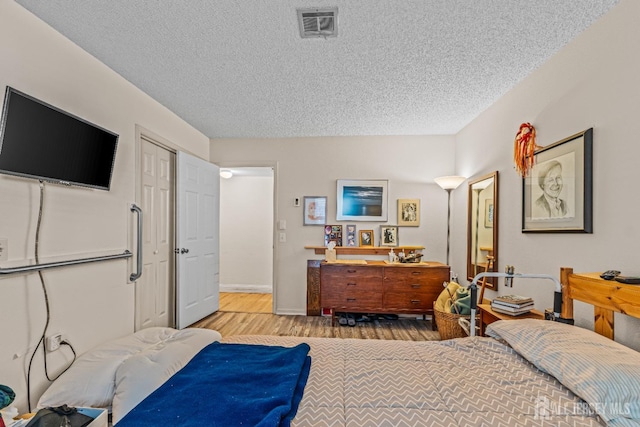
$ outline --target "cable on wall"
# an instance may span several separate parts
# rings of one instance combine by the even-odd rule
[[[42,346],[44,362],[44,369],[47,380],[52,381],[56,380],[61,375],[69,369],[76,359],[76,353],[71,344],[66,341],[61,342],[62,345],[69,346],[73,354],[73,358],[69,365],[59,374],[55,378],[51,379],[48,374],[46,349],[44,343],[49,325],[50,321],[50,306],[45,281],[42,273],[39,269],[38,273],[44,297],[46,312],[46,320],[44,328],[40,338],[31,356],[28,367],[27,374],[27,395],[28,411],[31,412],[31,390],[30,386],[31,378],[31,369],[34,358],[40,346]],[[35,247],[34,252],[36,264],[39,264],[39,237],[44,206],[44,181],[40,180],[40,192],[38,218],[37,223],[35,237]]]

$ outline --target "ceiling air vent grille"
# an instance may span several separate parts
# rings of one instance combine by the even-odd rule
[[[337,37],[337,7],[333,8],[313,8],[297,9],[300,32],[302,38],[318,38]]]

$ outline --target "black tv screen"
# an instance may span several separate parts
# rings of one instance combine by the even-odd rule
[[[117,145],[118,135],[106,130],[7,86],[0,130],[0,173],[42,180],[67,185],[77,185],[105,190],[109,190]]]

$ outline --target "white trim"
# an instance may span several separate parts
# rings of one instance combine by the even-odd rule
[[[220,292],[237,293],[255,293],[272,294],[272,286],[268,285],[242,284],[220,284]]]

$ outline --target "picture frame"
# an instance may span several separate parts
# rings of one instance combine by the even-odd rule
[[[534,156],[534,165],[529,175],[523,179],[522,233],[538,232],[543,233],[592,233],[592,187],[593,175],[592,171],[593,157],[593,127],[535,151]]]
[[[335,242],[337,247],[341,247],[343,242],[342,237],[342,225],[324,225],[324,246],[328,246],[330,242]]]
[[[398,226],[387,226],[385,225],[380,227],[381,233],[380,242],[380,246],[397,247],[398,245]]]
[[[353,247],[357,246],[358,242],[357,238],[356,237],[356,225],[354,224],[349,224],[347,225],[346,226],[346,246],[349,247]]]
[[[327,196],[303,196],[303,226],[312,225],[324,225],[326,222],[326,216]]]
[[[373,247],[374,245],[374,237],[373,230],[359,230],[359,246],[362,247]]]
[[[398,226],[414,226],[416,227],[420,225],[420,199],[397,199],[397,209],[398,211],[397,216]]]
[[[484,224],[485,228],[493,228],[494,208],[494,204],[493,199],[485,199],[485,207]]]
[[[388,180],[351,180],[339,179],[337,182],[337,206],[336,221],[378,221],[385,222],[388,218]]]

